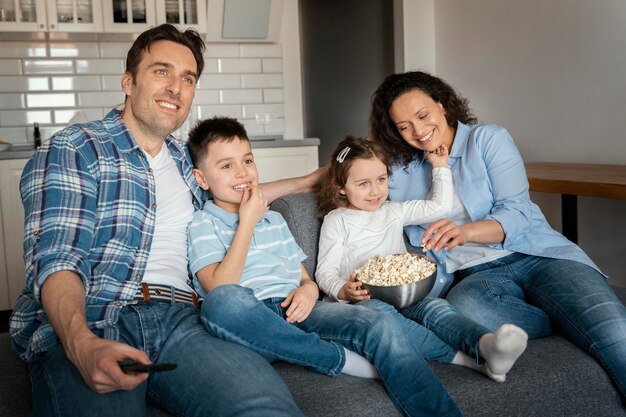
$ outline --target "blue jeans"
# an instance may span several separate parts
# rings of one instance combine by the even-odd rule
[[[307,333],[315,333],[324,340],[333,342],[362,355],[375,365],[391,399],[398,408],[408,416],[461,416],[460,411],[443,386],[404,331],[398,320],[391,315],[375,309],[356,305],[318,301],[307,319],[301,323],[289,324],[284,318],[284,310],[277,299],[267,303],[256,300],[251,290],[235,285],[225,285],[212,290],[204,299],[202,317],[208,328],[220,337],[226,337],[230,340],[242,340],[254,350],[256,345],[260,353],[277,359],[292,360],[294,352],[303,358],[315,356],[315,346],[306,346],[307,339],[303,337],[299,340],[293,336],[301,333],[293,331],[292,326]],[[270,313],[259,314],[263,307]],[[343,367],[344,360],[342,351],[340,366]],[[258,308],[249,308],[255,301]],[[290,343],[297,343],[295,349]]]
[[[67,358],[60,344],[43,354],[31,363],[30,370],[33,392],[33,417],[54,416],[146,416],[146,397],[169,411],[181,416],[302,416],[285,384],[268,362],[249,349],[223,341],[210,335],[201,323],[198,310],[190,304],[150,302],[127,306],[122,309],[117,325],[120,332],[120,341],[145,351],[153,362],[174,362],[179,366],[173,371],[153,373],[148,380],[132,391],[118,391],[107,394],[98,394],[85,384],[79,372]]]
[[[626,308],[617,297],[604,277],[594,269],[578,262],[518,254],[514,254],[497,260],[456,272],[461,280],[447,295],[447,300],[465,314],[492,330],[505,323],[512,323],[524,329],[532,339],[551,335],[556,331],[594,357],[604,368],[617,387],[622,396],[626,399]]]

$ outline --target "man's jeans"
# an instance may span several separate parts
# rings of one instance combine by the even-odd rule
[[[218,336],[230,340],[241,342],[269,358],[292,361],[294,356],[317,358],[316,350],[320,343],[308,344],[312,338],[302,336],[303,333],[315,333],[324,340],[336,343],[365,357],[375,365],[394,404],[408,416],[461,416],[458,408],[403,329],[399,321],[391,315],[374,309],[360,306],[318,301],[307,319],[301,323],[290,324],[284,319],[285,309],[279,306],[283,299],[274,299],[266,303],[256,300],[252,290],[236,285],[223,285],[209,292],[203,301],[202,318],[209,330]],[[445,361],[450,362],[456,351],[447,346]],[[338,366],[342,368],[345,360],[343,351],[339,349],[340,358]]]
[[[577,262],[518,254],[514,254],[503,258],[459,271],[460,282],[454,286],[446,298],[463,313],[492,330],[505,323],[512,323],[524,329],[531,339],[553,335],[553,329],[597,359],[615,383],[626,400],[626,309],[613,291],[605,278],[593,268]]]
[[[201,323],[198,310],[190,304],[151,302],[130,305],[122,309],[118,323],[120,334],[120,341],[145,351],[153,362],[175,363],[179,366],[173,371],[152,373],[147,381],[132,391],[118,391],[107,394],[99,394],[91,390],[84,382],[79,372],[67,358],[60,344],[33,361],[30,367],[35,417],[64,416],[146,416],[146,397],[172,412],[182,416],[232,415],[243,416],[302,416],[285,384],[268,362],[249,349],[223,341],[210,335]]]

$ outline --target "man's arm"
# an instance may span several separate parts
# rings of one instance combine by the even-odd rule
[[[68,359],[77,367],[86,383],[95,391],[99,393],[106,393],[121,389],[126,390],[131,390],[148,378],[148,374],[126,374],[118,367],[118,362],[127,359],[146,364],[151,362],[144,352],[122,343],[99,338],[90,331],[87,325],[85,311],[85,289],[79,276],[71,271],[60,271],[50,275],[45,282],[41,289],[41,298],[44,309],[63,346]]]
[[[325,166],[319,168],[312,172],[304,176],[278,180],[260,184],[259,186],[264,196],[270,203],[276,199],[286,195],[305,192],[309,192],[313,191],[315,187],[321,180],[326,173],[328,168]]]

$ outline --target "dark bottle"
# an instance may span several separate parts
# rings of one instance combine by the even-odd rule
[[[34,145],[35,149],[39,148],[40,147],[42,143],[41,140],[41,136],[39,128],[39,125],[36,121],[34,124]]]

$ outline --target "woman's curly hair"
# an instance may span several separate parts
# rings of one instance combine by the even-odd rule
[[[345,187],[349,174],[350,169],[356,160],[377,158],[386,166],[388,175],[390,175],[389,159],[382,146],[372,141],[363,138],[351,136],[348,136],[338,144],[331,157],[326,174],[320,183],[317,192],[318,209],[320,217],[325,216],[330,211],[340,207],[348,207],[348,202],[347,197],[339,192]]]
[[[434,101],[442,104],[446,112],[446,119],[449,126],[456,128],[459,121],[465,124],[476,124],[478,120],[469,107],[469,102],[458,93],[448,84],[439,78],[424,72],[416,71],[389,75],[372,95],[370,119],[370,128],[373,139],[382,145],[394,164],[400,163],[405,166],[421,151],[412,147],[401,137],[395,124],[391,119],[389,112],[394,101],[403,94],[412,90],[419,90],[426,94]]]

